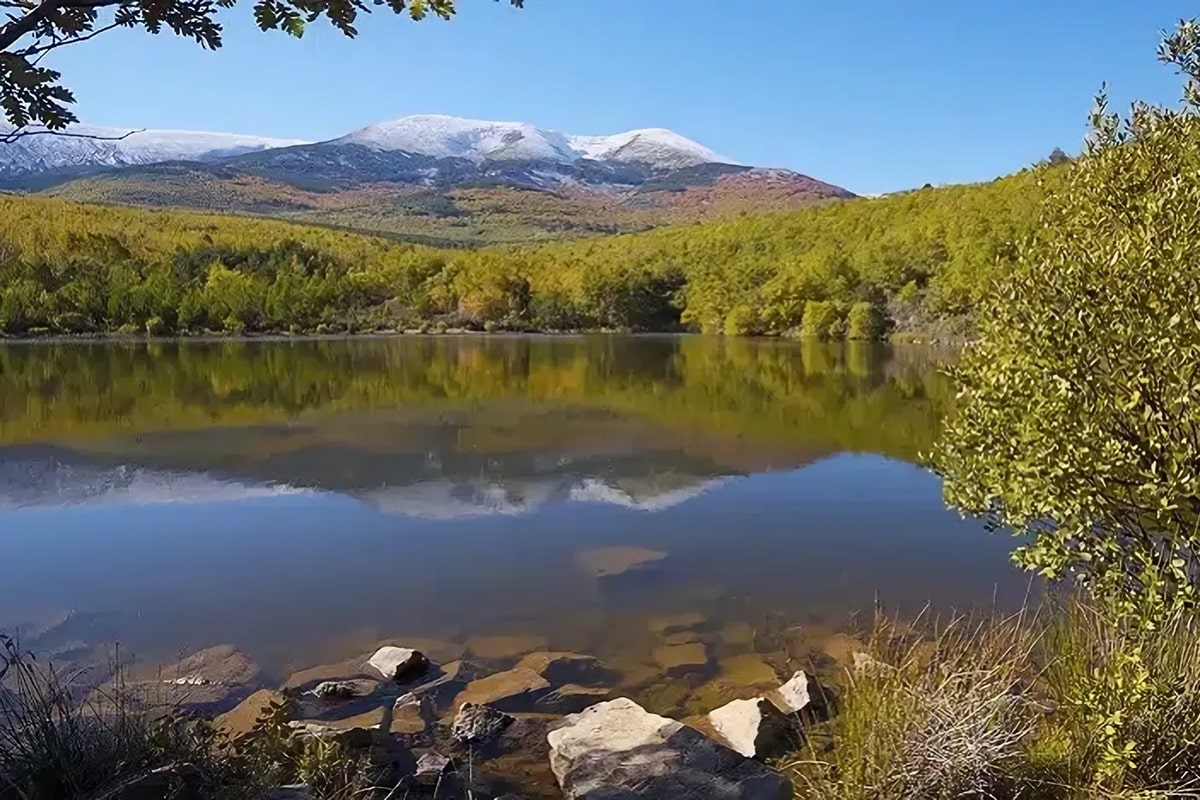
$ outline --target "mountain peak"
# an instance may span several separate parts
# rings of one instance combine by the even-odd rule
[[[601,136],[564,134],[525,123],[476,120],[436,114],[418,114],[366,126],[328,144],[357,144],[379,151],[400,151],[440,158],[461,158],[478,163],[485,161],[545,161],[569,165],[583,159],[646,163],[656,167],[673,168],[709,163],[736,164],[682,135],[663,128],[648,128]]]

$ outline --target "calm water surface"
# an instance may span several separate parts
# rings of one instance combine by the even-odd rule
[[[0,348],[0,620],[46,650],[120,640],[126,651],[161,660],[217,643],[236,644],[274,673],[348,657],[387,637],[417,636],[462,641],[481,634],[519,634],[612,658],[642,647],[651,617],[695,611],[721,626],[766,632],[800,624],[833,631],[876,600],[904,610],[1019,604],[1029,584],[1007,559],[1010,542],[942,508],[938,479],[916,466],[951,398],[935,351],[661,337],[480,338],[231,343],[19,345]],[[654,559],[618,575],[623,561]]]

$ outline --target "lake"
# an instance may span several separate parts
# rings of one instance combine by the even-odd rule
[[[938,478],[917,465],[953,395],[938,367],[953,354],[915,347],[847,346],[687,337],[480,337],[245,342],[16,344],[0,348],[0,626],[20,630],[25,643],[63,658],[117,640],[127,655],[164,661],[221,642],[236,645],[273,676],[353,656],[388,638],[422,637],[484,650],[552,648],[588,652],[622,664],[648,665],[674,619],[690,619],[718,652],[779,651],[796,629],[815,639],[833,635],[878,601],[901,612],[1019,606],[1030,583],[1008,560],[1011,541],[943,508]]]

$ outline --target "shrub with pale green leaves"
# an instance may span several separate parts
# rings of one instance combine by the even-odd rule
[[[1130,610],[1150,593],[1175,603],[1193,600],[1200,565],[1200,275],[1200,104],[1192,91],[1180,111],[1137,105],[1127,123],[1108,113],[1103,92],[1098,100],[1088,152],[1069,169],[1065,187],[1050,194],[1037,231],[1019,247],[1017,263],[979,311],[979,343],[968,349],[956,370],[960,399],[932,459],[944,479],[947,501],[961,509],[981,514],[1027,538],[1018,552],[1019,563],[1048,577],[1076,576],[1097,595],[1124,599]],[[1200,26],[1186,22],[1164,44],[1159,56],[1200,82]]]

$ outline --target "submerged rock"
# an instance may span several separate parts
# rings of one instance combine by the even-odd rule
[[[454,707],[461,707],[466,704],[491,705],[502,711],[532,711],[540,699],[550,692],[550,683],[537,673],[525,668],[516,668],[471,681],[454,700]]]
[[[781,711],[769,699],[761,698],[735,700],[709,713],[708,718],[713,729],[722,740],[738,753],[751,758],[764,758],[782,754],[799,741],[799,731],[795,720]]]
[[[414,778],[416,783],[425,786],[436,786],[450,770],[452,763],[451,759],[435,751],[431,751],[424,754],[417,760]]]
[[[610,696],[610,692],[607,688],[599,687],[587,687],[574,684],[566,684],[554,690],[537,700],[537,710],[557,714],[575,713],[581,711],[589,706],[606,699]]]
[[[692,631],[705,625],[708,621],[706,616],[698,612],[685,612],[677,614],[652,619],[649,624],[650,631],[659,636],[665,636],[687,631]]]
[[[407,693],[394,702],[391,726],[391,731],[400,734],[414,735],[423,733],[430,727],[432,720],[431,702],[427,697],[413,693]]]
[[[638,800],[785,800],[791,796],[791,787],[782,777],[755,761],[681,723],[649,713],[627,697],[604,702],[565,718],[559,727],[548,734],[551,767],[567,800]]]
[[[575,684],[583,686],[599,686],[610,685],[619,680],[621,676],[619,672],[610,668],[593,656],[569,652],[540,651],[530,653],[517,662],[516,669],[527,669],[540,675],[553,684]]]
[[[378,684],[372,681],[358,680],[337,680],[333,681],[324,681],[316,685],[311,691],[313,695],[322,700],[347,700],[369,696],[377,689]]]
[[[174,664],[156,667],[150,665],[134,669],[124,687],[125,699],[160,708],[171,706],[181,709],[204,714],[217,714],[230,710],[261,686],[259,667],[245,654],[230,645],[219,645],[199,651]]]
[[[514,718],[490,706],[468,703],[460,708],[451,728],[451,736],[454,741],[461,744],[478,744],[487,742],[499,736],[514,722]]]
[[[252,733],[262,718],[276,706],[284,706],[290,702],[283,694],[271,690],[263,689],[252,694],[230,711],[220,715],[213,720],[216,729],[231,738],[238,738]]]
[[[576,555],[576,559],[585,571],[598,578],[616,576],[668,557],[666,552],[636,547],[603,547],[582,551]]]
[[[420,651],[409,648],[403,648],[391,646],[385,646],[378,649],[368,660],[368,665],[381,674],[385,679],[394,681],[398,683],[408,683],[423,676],[428,670],[430,666],[429,659]]]
[[[705,646],[698,642],[684,644],[668,645],[657,648],[653,651],[653,659],[669,674],[681,674],[694,671],[708,664],[708,654]]]
[[[466,647],[471,654],[482,659],[496,660],[514,658],[546,647],[547,641],[544,637],[533,635],[516,634],[514,635],[500,635],[478,636],[468,639]]]

